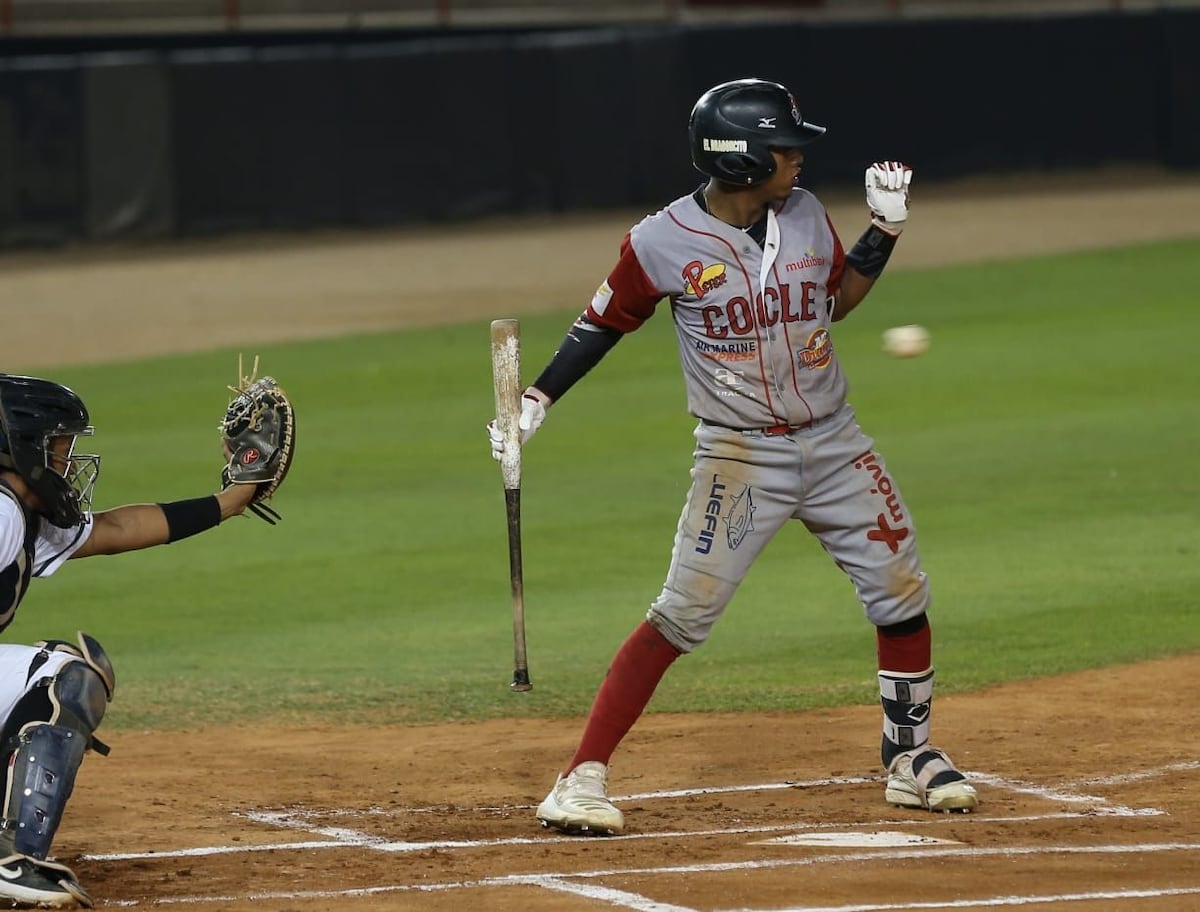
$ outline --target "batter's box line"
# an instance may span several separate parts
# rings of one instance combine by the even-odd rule
[[[340,836],[334,839],[252,845],[229,845],[158,851],[84,854],[81,858],[88,861],[121,861],[197,857],[254,852],[353,848],[392,853],[484,848],[500,846],[543,846],[558,843],[580,844],[579,836],[554,836],[506,837],[483,840],[443,840],[416,842],[388,840],[349,829],[310,827],[298,820],[289,820],[274,812],[251,811],[234,815],[262,823],[323,836],[335,830]],[[776,824],[716,829],[637,833],[605,838],[609,842],[703,838],[717,836],[747,836],[776,833],[799,833],[823,830],[868,828],[875,829],[896,827],[898,821],[883,819],[870,822],[832,822],[818,823],[788,822]],[[978,818],[980,825],[1039,822],[1097,817],[1096,812],[1060,812],[1046,814]],[[902,824],[906,829],[937,825],[939,820],[923,813],[922,819],[905,820]],[[971,823],[975,817],[963,815],[956,822]]]
[[[600,870],[568,873],[558,872],[515,874],[474,880],[428,884],[395,884],[338,890],[266,891],[238,895],[163,897],[147,901],[133,900],[113,901],[105,905],[129,907],[215,903],[290,901],[362,897],[392,893],[415,893],[528,885],[561,889],[576,881],[663,875],[689,875],[778,869],[853,862],[889,862],[947,857],[967,858],[1051,856],[1058,855],[1096,855],[1143,854],[1200,850],[1200,843],[1153,843],[1131,845],[967,847],[957,848],[837,853],[796,858]],[[1058,901],[1060,897],[1018,897],[1010,896],[956,901],[948,903],[921,903],[827,907],[801,907],[773,912],[883,912],[905,910],[953,908],[961,909]],[[659,903],[639,895],[622,893],[625,907],[640,912],[693,912],[682,907]],[[1120,895],[1096,894],[1095,899],[1128,897],[1135,898],[1200,893],[1200,887],[1118,891]],[[1093,898],[1085,894],[1062,894],[1062,900]],[[752,908],[728,912],[755,912]],[[617,895],[609,895],[610,901],[618,899]],[[584,892],[576,887],[571,892]]]
[[[1080,788],[1113,785],[1123,785],[1177,772],[1200,770],[1200,760],[1189,760],[1162,765],[1155,768],[1123,774],[1116,774],[1078,780],[1063,785],[1068,788]]]
[[[254,852],[355,847],[387,852],[408,852],[435,849],[465,849],[501,845],[539,845],[557,842],[575,842],[579,837],[512,837],[480,841],[448,840],[413,842],[388,840],[345,827],[313,826],[305,821],[319,815],[358,816],[388,813],[398,815],[430,809],[394,809],[387,813],[374,807],[368,810],[332,809],[323,812],[311,809],[292,808],[282,811],[250,811],[234,814],[260,823],[326,837],[324,840],[266,845],[214,846],[156,852],[86,854],[83,859],[108,861],[200,856]],[[1095,805],[1086,812],[1031,815],[1002,818],[979,815],[987,823],[1023,822],[1096,816],[1132,817],[1165,815],[1164,811],[1153,808],[1136,809],[1108,803],[1107,799],[1039,786],[975,771],[967,771],[973,780],[998,788],[1068,803],[1090,803]],[[614,797],[613,801],[626,802],[720,794],[810,788],[835,785],[862,784],[882,781],[882,777],[831,777],[811,780],[786,780],[782,782],[747,785],[716,786],[646,792]],[[616,839],[658,839],[805,831],[833,827],[866,827],[895,826],[894,819],[867,823],[806,824],[796,823],[700,831],[630,834]],[[533,806],[515,806],[467,809],[464,813],[523,810]],[[906,826],[922,826],[931,821],[906,821]]]
[[[611,800],[618,803],[740,793],[798,790],[836,786],[883,783],[885,776],[853,777],[830,777],[806,780],[785,780],[781,782],[659,790],[611,796]],[[1134,809],[1111,804],[1108,798],[1069,791],[1070,785],[1056,789],[976,771],[966,771],[967,776],[996,788],[1067,803],[1089,803],[1110,809],[1106,812],[1122,816],[1160,815],[1164,812],[1152,808]],[[467,806],[439,805],[385,809],[374,807],[364,810],[327,810],[297,808],[291,811],[296,816],[316,816],[336,814],[340,816],[403,815],[442,812],[475,813],[504,813],[535,809],[535,804]],[[1131,777],[1143,778],[1161,774],[1169,767],[1126,774]]]

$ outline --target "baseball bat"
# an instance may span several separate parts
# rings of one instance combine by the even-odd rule
[[[521,395],[520,378],[520,325],[516,319],[499,319],[491,322],[491,348],[497,425],[504,437],[505,447],[500,459],[506,507],[512,610],[514,663],[513,677],[510,686],[512,691],[523,692],[531,690],[526,647],[520,503],[521,499],[521,453],[519,420]]]

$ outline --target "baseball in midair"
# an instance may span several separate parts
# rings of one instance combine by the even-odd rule
[[[914,324],[891,327],[883,333],[883,350],[889,355],[899,358],[910,358],[919,356],[925,353],[930,347],[930,336],[927,330],[922,326]]]

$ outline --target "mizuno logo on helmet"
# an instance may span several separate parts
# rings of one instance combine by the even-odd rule
[[[776,117],[761,117],[758,126],[761,128],[774,129],[776,126]]]
[[[709,152],[746,152],[748,148],[748,143],[744,140],[730,140],[703,138],[702,142],[703,150]]]

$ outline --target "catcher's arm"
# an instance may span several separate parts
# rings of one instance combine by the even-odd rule
[[[103,554],[117,554],[176,541],[215,526],[225,519],[243,513],[254,494],[254,490],[243,487],[231,487],[210,496],[161,504],[147,503],[124,505],[93,513],[87,539],[72,555],[71,559]]]

